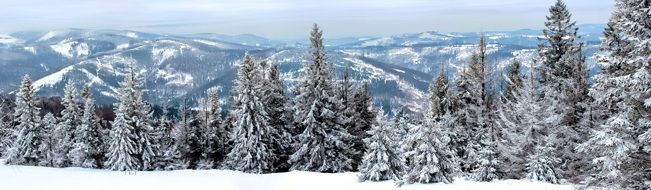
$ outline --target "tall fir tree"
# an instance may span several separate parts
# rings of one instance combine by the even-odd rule
[[[207,127],[204,140],[207,141],[203,144],[207,147],[204,152],[206,159],[211,162],[212,168],[218,168],[223,160],[226,154],[225,145],[228,140],[228,132],[223,128],[221,114],[221,106],[219,96],[219,87],[213,87],[207,90],[208,99],[207,122]]]
[[[520,151],[523,149],[513,148],[514,147],[520,147],[524,132],[526,127],[525,118],[532,118],[530,114],[535,113],[536,109],[528,110],[525,108],[533,108],[537,109],[538,104],[532,104],[537,100],[532,91],[524,92],[524,90],[534,90],[532,85],[530,89],[525,89],[524,78],[520,69],[520,62],[514,59],[510,63],[509,70],[506,75],[502,76],[504,81],[505,86],[501,96],[501,104],[498,109],[499,128],[502,132],[499,137],[500,141],[497,145],[498,152],[501,152],[500,159],[503,163],[500,168],[505,174],[504,178],[513,179],[520,179],[524,174],[524,152]],[[527,106],[537,106],[535,107],[525,107]],[[526,101],[521,104],[521,101]]]
[[[315,23],[311,35],[311,48],[312,62],[305,64],[300,83],[296,87],[295,91],[296,95],[293,106],[295,122],[301,133],[296,136],[296,150],[290,157],[291,169],[298,170],[324,172],[339,172],[350,171],[353,165],[351,145],[347,143],[352,137],[341,123],[342,119],[336,114],[340,104],[336,96],[332,77],[333,73],[333,69],[326,59],[326,52],[322,37],[322,32]]]
[[[152,135],[154,132],[152,117],[153,113],[149,104],[143,99],[143,95],[140,89],[142,85],[141,83],[142,79],[137,76],[132,72],[132,76],[134,77],[135,81],[132,91],[134,99],[132,107],[134,111],[132,118],[137,145],[137,156],[140,161],[140,170],[152,170],[156,155],[160,154],[154,139],[152,139]]]
[[[40,109],[38,106],[38,98],[32,82],[29,76],[25,75],[23,78],[15,100],[16,107],[13,114],[15,119],[14,122],[18,123],[15,128],[15,135],[16,137],[11,147],[9,148],[6,164],[25,165],[38,165],[44,155],[39,151],[39,147],[43,142],[44,133],[41,123],[41,119],[39,116]]]
[[[278,158],[271,146],[272,129],[269,124],[269,116],[259,93],[261,86],[260,81],[263,80],[261,70],[250,54],[247,53],[240,65],[237,78],[233,92],[235,97],[234,100],[233,114],[237,116],[234,122],[233,140],[234,144],[232,149],[228,154],[224,163],[227,168],[250,173],[265,173],[273,171],[273,165]]]
[[[513,85],[512,100],[504,97],[504,102],[499,111],[499,116],[501,125],[500,128],[503,132],[501,136],[501,142],[498,146],[500,151],[500,156],[503,162],[502,167],[507,178],[520,179],[525,177],[527,170],[525,166],[527,162],[527,158],[537,153],[536,158],[543,156],[547,157],[547,162],[555,164],[549,168],[556,168],[557,161],[552,152],[538,152],[536,147],[547,148],[542,145],[552,145],[553,138],[549,138],[552,129],[550,129],[560,116],[552,110],[557,106],[554,102],[547,101],[540,96],[539,86],[534,78],[535,74],[531,69],[526,82],[521,75],[522,86]]]
[[[92,98],[92,94],[89,86],[85,86],[81,96],[84,100],[84,108],[81,120],[81,125],[75,129],[75,142],[71,152],[73,163],[72,165],[90,168],[101,168],[104,160],[104,149],[102,133],[102,126],[100,125],[98,116],[96,115],[95,102]]]
[[[651,54],[651,26],[649,26],[651,2],[644,0],[617,0],[615,10],[611,16],[602,41],[602,50],[606,54],[597,56],[598,63],[603,71],[595,77],[595,83],[589,94],[594,100],[594,104],[601,105],[604,112],[600,126],[593,130],[589,139],[577,148],[582,151],[589,154],[596,168],[595,173],[587,179],[589,187],[594,188],[629,189],[649,189],[651,182],[651,159],[651,149],[649,145],[651,141],[651,84],[651,58],[647,55]]]
[[[73,165],[72,155],[70,153],[74,146],[76,140],[75,131],[81,124],[81,110],[77,102],[76,94],[76,90],[71,80],[67,82],[65,88],[63,102],[64,110],[62,111],[60,121],[55,130],[54,136],[58,140],[56,148],[55,165],[58,167],[67,167],[72,166],[79,167],[82,165]]]
[[[352,112],[351,116],[346,119],[349,119],[349,126],[348,130],[351,135],[353,135],[352,144],[354,153],[352,154],[353,162],[353,170],[357,169],[357,167],[361,162],[364,153],[366,148],[363,139],[368,138],[369,134],[367,133],[371,128],[375,121],[376,114],[372,105],[372,97],[370,96],[368,91],[369,85],[367,82],[364,82],[361,87],[355,90],[352,96],[350,104],[350,108]]]
[[[175,164],[177,160],[173,155],[176,150],[176,146],[175,142],[173,138],[172,131],[174,124],[170,117],[170,108],[165,104],[162,108],[162,112],[157,122],[157,126],[155,129],[155,134],[157,142],[156,143],[161,153],[157,157],[156,162],[153,167],[156,170],[170,170],[172,169],[171,165]]]
[[[424,125],[430,127],[439,127],[441,132],[442,138],[449,147],[453,154],[450,158],[455,164],[453,168],[455,172],[459,172],[460,168],[458,164],[461,161],[456,153],[456,149],[453,147],[458,147],[460,141],[458,128],[455,128],[454,124],[457,119],[455,116],[456,111],[456,103],[455,92],[449,86],[449,80],[444,67],[442,67],[438,76],[434,78],[430,85],[428,90],[429,98],[429,108],[425,115]]]
[[[43,141],[39,147],[39,151],[42,155],[41,160],[40,158],[39,166],[54,167],[55,165],[54,161],[55,153],[55,149],[57,141],[52,135],[43,135]],[[57,119],[52,113],[48,113],[43,117],[41,125],[43,126],[43,134],[53,134],[57,124]]]
[[[133,171],[139,169],[139,159],[135,155],[137,152],[137,146],[136,137],[134,133],[134,127],[132,124],[132,114],[135,110],[132,108],[134,97],[132,92],[136,82],[132,72],[126,76],[121,84],[120,95],[118,101],[119,101],[116,105],[115,113],[116,117],[112,123],[110,134],[108,150],[106,157],[107,157],[105,165],[108,169],[122,171]]]
[[[353,145],[353,148],[349,155],[353,160],[353,170],[357,170],[357,167],[360,162],[362,157],[364,153],[364,150],[360,149],[363,145],[363,137],[359,136],[355,136],[354,134],[359,134],[360,132],[354,121],[356,116],[360,115],[355,113],[355,107],[353,98],[356,90],[353,84],[353,81],[351,81],[349,69],[350,65],[347,65],[345,69],[340,80],[337,85],[336,96],[337,94],[337,99],[340,103],[339,107],[336,114],[339,116],[341,125],[345,127],[350,134],[353,135],[353,138],[349,139],[349,144]]]
[[[486,71],[487,65],[487,45],[484,37],[480,37],[478,48],[473,54],[471,58],[470,63],[459,75],[457,95],[458,99],[458,110],[454,115],[457,120],[457,129],[455,129],[458,141],[454,143],[457,146],[453,147],[461,160],[461,171],[465,173],[470,173],[475,169],[479,160],[480,138],[480,131],[487,126],[489,121],[488,116],[488,106],[487,101],[489,97],[487,75]]]
[[[572,18],[567,6],[561,0],[557,0],[555,4],[549,9],[549,13],[543,32],[545,36],[538,49],[539,55],[539,61],[541,68],[540,79],[544,98],[548,100],[557,102],[558,104],[553,111],[560,114],[559,120],[553,127],[552,135],[556,136],[555,141],[553,145],[556,149],[555,154],[561,156],[562,162],[558,163],[561,175],[566,176],[578,176],[580,171],[585,170],[589,165],[587,160],[575,150],[576,142],[583,141],[587,138],[582,135],[579,123],[582,119],[584,109],[584,101],[586,101],[588,96],[587,65],[585,62],[585,56],[582,55],[583,44],[579,42],[580,37],[577,34],[578,28]]]
[[[372,129],[367,132],[370,136],[363,140],[366,144],[367,148],[361,164],[359,168],[360,173],[359,180],[364,181],[369,180],[374,181],[395,180],[399,180],[404,170],[404,161],[402,160],[402,156],[398,148],[399,141],[395,141],[393,138],[396,134],[396,130],[392,130],[390,123],[387,121],[387,117],[381,109],[377,114],[376,121],[373,125]]]
[[[123,82],[121,82],[120,95],[115,111],[116,117],[112,124],[109,141],[109,149],[106,156],[107,160],[105,164],[107,168],[114,170],[126,171],[139,170],[148,170],[153,169],[155,155],[150,135],[154,133],[151,124],[151,113],[149,105],[144,102],[140,89],[140,79],[131,68],[125,77]]]
[[[191,112],[189,118],[190,121],[186,127],[187,131],[185,142],[182,147],[183,159],[187,169],[206,169],[212,167],[210,164],[202,163],[205,149],[203,137],[205,132],[203,124],[202,119],[194,113]]]
[[[262,88],[262,98],[267,113],[269,117],[269,123],[273,137],[270,138],[271,142],[269,142],[271,147],[278,158],[274,164],[275,171],[288,171],[289,167],[288,162],[292,147],[292,133],[294,130],[292,126],[292,114],[289,103],[289,98],[285,93],[283,80],[281,78],[280,66],[277,64],[272,64],[265,76],[264,84]]]

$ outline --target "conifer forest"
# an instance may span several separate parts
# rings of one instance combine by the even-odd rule
[[[587,45],[571,10],[563,0],[549,1],[544,24],[532,55],[525,58],[514,56],[497,62],[493,38],[483,34],[471,39],[469,53],[455,69],[444,65],[433,69],[423,96],[411,106],[403,101],[392,101],[391,95],[379,102],[378,80],[361,80],[357,69],[349,64],[336,64],[340,52],[330,49],[327,26],[316,24],[304,30],[310,40],[300,52],[306,56],[290,79],[283,64],[266,58],[259,50],[242,51],[233,57],[234,68],[228,86],[216,84],[192,89],[197,98],[184,97],[171,101],[150,99],[165,94],[147,87],[153,84],[136,64],[127,64],[117,78],[113,103],[94,98],[106,94],[93,87],[102,79],[80,80],[64,77],[56,96],[41,93],[43,80],[32,80],[29,74],[22,75],[18,86],[0,98],[0,161],[7,167],[30,166],[64,171],[68,168],[82,168],[86,171],[121,172],[229,171],[258,176],[297,172],[323,173],[335,175],[354,172],[346,178],[362,185],[389,181],[392,188],[414,188],[429,184],[456,184],[460,182],[494,182],[506,180],[520,180],[546,184],[568,185],[578,189],[651,189],[651,0],[615,0],[614,7],[596,45]],[[585,51],[596,46],[596,51]]]

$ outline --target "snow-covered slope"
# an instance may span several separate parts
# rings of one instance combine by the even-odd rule
[[[458,178],[451,184],[422,184],[404,185],[398,188],[392,181],[378,182],[359,182],[355,173],[348,173],[330,174],[293,171],[295,172],[268,174],[247,174],[235,171],[219,170],[186,170],[174,171],[122,172],[77,168],[54,168],[19,166],[0,166],[0,187],[4,190],[83,190],[89,189],[100,190],[134,189],[141,190],[147,189],[166,190],[195,189],[244,190],[303,190],[307,189],[316,190],[394,190],[423,190],[427,189],[448,190],[498,190],[515,189],[538,190],[569,190],[574,188],[568,185],[557,185],[521,180],[507,180],[491,182],[471,182]]]
[[[46,96],[61,95],[66,80],[73,80],[78,87],[90,83],[99,104],[113,103],[122,75],[132,68],[138,71],[144,79],[145,99],[156,104],[188,98],[204,96],[206,88],[217,85],[223,86],[222,96],[226,97],[236,73],[238,62],[247,51],[257,59],[281,64],[282,75],[290,88],[298,77],[302,64],[309,61],[308,46],[303,43],[284,43],[252,35],[238,35],[232,36],[215,34],[163,35],[123,30],[95,30],[69,29],[42,32],[34,31],[18,32],[0,37],[0,92],[9,93],[17,88],[22,75],[29,74],[36,82],[40,95]],[[350,66],[351,76],[357,81],[371,82],[371,94],[375,97],[375,101],[385,108],[395,105],[405,105],[418,110],[430,79],[444,69],[453,77],[457,70],[467,63],[481,33],[456,33],[423,32],[383,37],[328,39],[328,60],[335,65],[337,76]],[[488,37],[490,62],[503,68],[513,56],[530,65],[541,32],[536,30],[518,30],[503,32],[486,32],[482,34]],[[587,44],[586,55],[592,55],[597,49],[601,25],[593,25],[581,30]]]

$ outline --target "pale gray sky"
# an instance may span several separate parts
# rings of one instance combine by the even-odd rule
[[[556,0],[0,0],[0,34],[23,30],[47,30],[69,28],[108,29],[128,29],[140,31],[163,33],[213,33],[234,34],[249,33],[277,39],[304,38],[308,33],[312,23],[319,23],[324,30],[326,37],[367,36],[377,36],[426,31],[463,32],[472,31],[494,31],[527,28],[541,28],[549,7]],[[606,22],[614,5],[614,0],[565,0],[576,21],[581,24]]]

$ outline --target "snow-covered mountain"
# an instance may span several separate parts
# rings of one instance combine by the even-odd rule
[[[223,87],[223,98],[228,94],[236,73],[237,64],[245,52],[250,52],[256,59],[280,64],[286,82],[290,87],[298,76],[301,65],[309,60],[307,44],[285,43],[248,34],[232,36],[213,34],[166,35],[120,30],[95,30],[70,29],[43,32],[33,31],[18,32],[0,37],[0,92],[11,93],[17,88],[22,75],[28,74],[33,78],[41,96],[61,95],[66,81],[71,80],[80,87],[86,84],[92,85],[95,97],[99,103],[105,104],[114,102],[121,77],[131,68],[143,76],[146,99],[158,105],[168,101],[177,101],[187,97],[201,97],[207,88],[218,85]],[[333,39],[328,41],[329,61],[334,64],[339,75],[347,66],[356,81],[370,81],[371,93],[385,108],[398,103],[414,108],[421,107],[425,91],[431,78],[444,68],[452,74],[466,63],[481,33],[457,33],[424,32],[394,36]],[[541,32],[532,30],[518,30],[506,32],[486,32],[482,34],[488,38],[491,61],[500,66],[514,56],[526,61],[534,56]],[[590,55],[597,51],[602,25],[583,25],[580,31],[586,43],[586,54]]]

